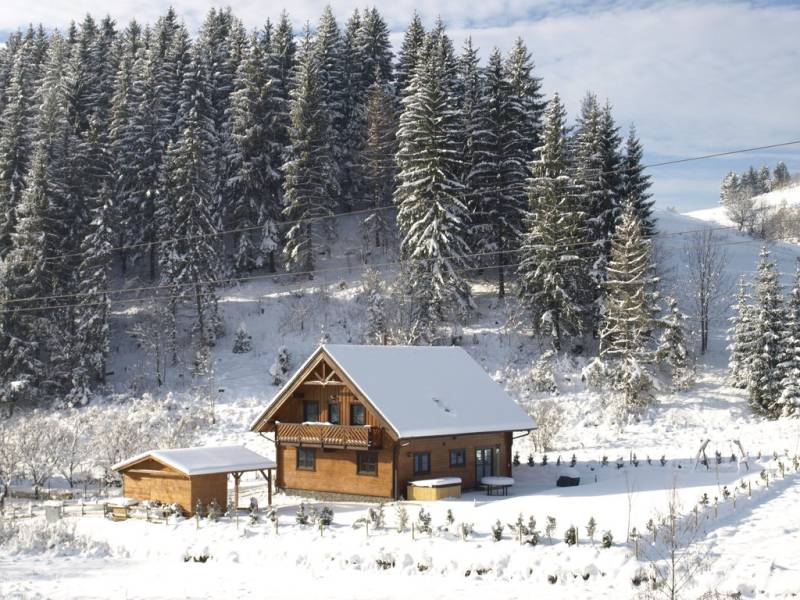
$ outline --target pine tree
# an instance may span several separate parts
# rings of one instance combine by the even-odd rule
[[[780,368],[785,314],[784,305],[777,273],[768,249],[764,246],[760,255],[755,289],[753,315],[753,330],[754,342],[753,353],[750,359],[747,387],[751,405],[754,410],[772,418],[777,418],[781,413],[779,400],[782,391],[781,384],[783,374]]]
[[[366,302],[366,318],[364,334],[364,342],[368,344],[378,344],[383,345],[387,344],[389,329],[388,325],[385,300],[386,292],[385,288],[378,272],[371,268],[367,268],[364,273],[362,287],[362,295]]]
[[[652,213],[654,201],[650,199],[653,195],[648,192],[651,185],[650,176],[643,173],[642,159],[643,153],[641,144],[637,136],[635,127],[631,126],[626,143],[625,155],[622,160],[621,201],[632,205],[643,227],[643,235],[647,237],[654,235],[656,231],[655,219]]]
[[[800,412],[800,262],[796,270],[794,284],[788,298],[786,309],[786,323],[781,344],[781,360],[779,367],[783,375],[781,383],[782,391],[775,410],[782,416],[792,416]]]
[[[659,365],[667,371],[672,379],[673,385],[680,388],[685,385],[690,374],[690,359],[688,350],[686,345],[684,323],[687,317],[680,310],[677,300],[673,297],[666,297],[667,314],[659,323],[662,329],[655,354],[655,358]]]
[[[623,394],[623,410],[628,413],[646,404],[652,383],[647,369],[653,358],[652,347],[652,334],[655,327],[655,319],[657,295],[654,290],[657,279],[654,275],[650,241],[642,236],[640,222],[630,206],[625,208],[612,240],[611,251],[604,287],[602,322],[600,333],[600,358],[612,363],[611,370],[615,388]]]
[[[783,161],[779,161],[773,171],[772,184],[773,189],[779,189],[790,183],[791,179],[788,169]]]
[[[272,96],[274,100],[273,115],[271,126],[275,133],[271,137],[275,138],[278,148],[286,148],[289,144],[289,133],[291,125],[290,116],[290,92],[296,66],[296,47],[292,26],[287,13],[283,11],[274,33],[269,36],[267,64]],[[279,171],[282,160],[278,163],[273,163],[273,169]]]
[[[276,386],[284,384],[291,370],[290,357],[288,350],[285,346],[281,346],[278,350],[274,363],[270,367],[269,372],[273,379],[272,384]]]
[[[229,176],[227,182],[230,197],[237,199],[232,208],[232,227],[237,229],[234,256],[234,269],[238,272],[250,271],[267,263],[271,271],[275,270],[275,250],[279,244],[278,225],[281,206],[280,174],[272,168],[276,158],[272,155],[279,152],[275,138],[268,137],[276,132],[267,125],[273,116],[272,111],[274,104],[266,71],[266,58],[262,44],[254,36],[237,70],[232,97],[230,132],[231,142],[230,155],[227,160]]]
[[[218,276],[218,240],[213,220],[216,173],[215,151],[217,140],[213,117],[213,108],[210,104],[208,78],[204,63],[193,57],[184,79],[181,90],[183,101],[180,110],[180,136],[169,148],[165,166],[165,195],[159,207],[159,223],[163,228],[159,235],[173,241],[161,247],[161,269],[163,283],[174,286],[171,299],[174,304],[184,297],[193,300],[197,318],[198,344],[201,352],[214,342],[217,323],[217,308],[214,282]]]
[[[237,329],[232,350],[233,354],[247,353],[252,350],[252,338],[247,329],[244,322],[241,322]]]
[[[750,376],[750,364],[755,351],[755,332],[753,319],[754,313],[752,305],[752,299],[749,293],[749,287],[743,275],[740,280],[735,304],[731,307],[735,313],[730,319],[731,325],[728,338],[730,342],[728,347],[729,353],[729,363],[728,368],[730,384],[734,387],[743,389],[747,387]]]
[[[393,216],[389,212],[395,187],[395,178],[396,170],[395,161],[397,124],[394,112],[394,103],[386,85],[378,79],[369,87],[366,109],[366,141],[361,154],[361,172],[364,178],[365,196],[367,207],[374,210],[363,221],[364,238],[376,247],[387,246],[394,232]]]
[[[11,235],[14,230],[16,221],[15,211],[24,189],[24,176],[30,162],[33,109],[32,101],[34,86],[33,74],[29,64],[32,47],[32,42],[23,42],[11,61],[8,84],[4,89],[5,100],[0,129],[0,256],[5,256],[11,247]]]
[[[103,201],[94,211],[88,234],[84,239],[81,246],[82,258],[78,273],[78,290],[81,295],[76,314],[75,354],[77,358],[72,375],[72,387],[70,395],[74,403],[83,404],[87,403],[89,390],[95,382],[105,383],[106,359],[109,348],[109,324],[110,302],[107,291],[110,287],[110,280],[113,246],[116,235],[114,219],[115,214],[109,186],[106,184],[100,191],[99,196]]]
[[[324,100],[323,82],[320,78],[321,65],[316,50],[311,44],[310,33],[306,30],[291,101],[290,155],[284,166],[284,215],[293,222],[286,234],[284,252],[287,266],[309,272],[313,270],[315,253],[325,249],[331,232],[332,199],[337,197],[339,192],[336,166],[331,143],[333,135],[328,107]]]
[[[539,158],[531,164],[532,176],[529,186],[529,210],[520,255],[518,291],[522,305],[530,315],[535,333],[551,338],[554,350],[560,350],[562,339],[580,333],[582,329],[583,309],[580,303],[580,292],[585,280],[585,265],[577,250],[587,237],[584,227],[585,218],[570,178],[567,152],[566,113],[557,93],[548,105],[545,117],[545,127],[541,137],[543,145],[536,150]]]
[[[330,168],[336,184],[328,189],[331,195],[330,206],[345,211],[350,210],[351,194],[348,165],[351,156],[348,126],[345,114],[347,93],[343,59],[343,40],[337,23],[330,6],[326,6],[315,33],[313,44],[313,60],[316,64],[315,74],[321,106],[325,112],[331,134],[328,140],[332,162]]]
[[[521,38],[517,38],[505,62],[505,75],[509,88],[509,130],[514,133],[516,138],[510,144],[510,152],[519,153],[519,159],[523,170],[534,157],[535,150],[539,145],[538,137],[542,128],[544,110],[546,105],[541,90],[541,79],[533,74],[534,64],[525,44]],[[519,196],[525,198],[525,178],[516,183]]]
[[[399,99],[406,95],[406,90],[412,81],[417,65],[418,59],[422,52],[425,41],[426,34],[418,13],[415,11],[410,24],[404,35],[403,41],[399,53],[395,72],[396,76],[395,83],[395,95]]]
[[[454,308],[463,312],[472,306],[469,286],[461,271],[467,264],[469,224],[469,214],[465,204],[463,184],[458,180],[461,170],[457,106],[454,97],[455,63],[450,42],[442,31],[436,31],[428,37],[423,60],[419,63],[403,103],[404,107],[398,132],[399,148],[397,156],[399,185],[395,193],[403,259],[409,261],[414,288],[410,291],[426,321],[442,318]]]

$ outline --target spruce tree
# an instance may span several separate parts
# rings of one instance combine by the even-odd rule
[[[310,33],[307,29],[301,50],[291,102],[290,153],[284,167],[284,215],[292,222],[285,236],[284,255],[288,267],[311,272],[315,267],[315,254],[326,248],[332,225],[330,217],[333,213],[331,199],[337,197],[339,191],[336,165],[331,142],[333,134],[320,73],[322,67],[316,49],[311,43]]]
[[[728,337],[729,362],[728,366],[729,382],[733,387],[745,389],[750,378],[750,365],[755,349],[755,332],[753,318],[754,313],[748,285],[743,275],[740,279],[735,304],[731,307],[734,313],[730,318],[731,325]]]
[[[399,99],[406,95],[406,90],[412,81],[416,68],[418,60],[422,52],[425,41],[426,33],[418,13],[415,10],[411,22],[404,35],[403,41],[398,56],[398,60],[395,71],[395,95]]]
[[[423,59],[419,63],[406,95],[398,133],[399,148],[397,158],[399,170],[395,201],[398,206],[398,223],[401,239],[401,252],[403,259],[410,262],[409,268],[414,287],[411,291],[420,315],[425,315],[426,322],[442,318],[454,309],[462,312],[472,307],[470,288],[462,272],[467,264],[469,225],[469,216],[464,197],[464,188],[459,178],[461,172],[459,119],[454,95],[455,67],[451,43],[440,28],[428,37]]]
[[[755,289],[753,311],[752,315],[754,344],[749,366],[749,376],[747,382],[747,388],[751,405],[754,410],[771,418],[777,418],[782,413],[779,401],[782,390],[781,384],[783,373],[780,367],[782,354],[783,330],[786,315],[778,277],[768,249],[764,247],[760,254]]]
[[[686,315],[681,312],[677,300],[673,297],[666,297],[667,313],[660,321],[661,332],[655,354],[655,358],[661,368],[665,370],[671,377],[673,385],[679,389],[685,386],[691,373],[690,358],[685,339],[685,327]]]
[[[640,223],[631,207],[626,207],[612,239],[610,260],[607,267],[602,308],[602,324],[600,332],[600,357],[609,362],[614,387],[622,393],[623,403],[621,409],[627,414],[647,404],[652,383],[648,370],[653,358],[652,345],[652,334],[655,327],[655,320],[657,295],[654,290],[657,281],[651,257],[651,242],[642,236]]]
[[[193,57],[184,78],[181,90],[182,102],[179,115],[181,134],[168,150],[165,166],[165,194],[159,206],[160,237],[175,240],[161,246],[161,275],[163,283],[173,286],[171,299],[173,304],[184,298],[192,299],[196,314],[199,352],[214,344],[217,325],[217,303],[214,283],[219,273],[219,241],[213,219],[214,209],[216,173],[215,151],[217,140],[209,94],[209,80],[204,61]]]
[[[385,247],[394,231],[394,220],[388,209],[392,204],[392,197],[394,192],[396,168],[394,160],[396,149],[396,137],[397,125],[394,113],[394,102],[387,85],[378,79],[369,88],[366,109],[366,140],[361,156],[361,172],[364,178],[366,205],[373,210],[363,221],[364,239],[376,247]]]
[[[781,384],[782,391],[778,400],[776,410],[782,416],[793,416],[800,411],[800,264],[798,264],[795,275],[794,284],[788,298],[786,309],[786,325],[784,329],[781,347],[782,354],[779,366],[783,377]]]
[[[773,181],[773,189],[779,189],[790,183],[791,179],[788,169],[783,161],[779,161],[776,166],[773,172],[772,183]]]
[[[548,105],[545,116],[545,126],[541,137],[542,145],[537,149],[538,159],[531,164],[532,174],[528,191],[530,207],[520,252],[519,279],[518,291],[521,303],[530,316],[535,333],[550,338],[555,350],[560,350],[563,338],[579,334],[582,330],[583,310],[580,301],[580,292],[585,280],[585,266],[580,254],[576,251],[588,236],[584,227],[585,218],[570,178],[566,132],[566,113],[557,93]]]
[[[237,200],[232,208],[232,227],[238,230],[235,234],[234,269],[238,272],[245,272],[267,264],[272,272],[275,268],[275,250],[279,244],[278,230],[281,196],[279,173],[272,168],[275,161],[274,153],[279,153],[276,140],[269,137],[276,133],[269,125],[274,105],[263,46],[255,35],[237,70],[232,97],[230,130],[231,142],[230,154],[227,160],[229,176],[227,182],[228,194]]]
[[[643,234],[648,237],[656,233],[655,219],[653,215],[653,204],[652,195],[648,191],[651,185],[650,176],[643,173],[642,159],[643,153],[641,144],[636,134],[635,127],[631,126],[626,142],[625,155],[622,160],[621,201],[632,205],[643,227]]]

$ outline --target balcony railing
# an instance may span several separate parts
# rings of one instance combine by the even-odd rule
[[[284,444],[337,449],[358,449],[369,450],[381,448],[382,444],[382,428],[367,426],[349,426],[326,424],[276,423],[276,441]]]

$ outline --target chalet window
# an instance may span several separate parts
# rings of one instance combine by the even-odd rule
[[[466,454],[465,449],[451,449],[450,452],[450,467],[461,467],[465,466],[465,460]]]
[[[303,401],[303,422],[319,422],[319,403],[315,401]]]
[[[430,452],[423,452],[421,453],[414,453],[413,457],[414,475],[420,475],[429,474],[431,470],[430,467]]]
[[[362,426],[366,424],[366,416],[365,407],[360,404],[351,404],[350,409],[350,425],[357,426]]]
[[[297,448],[297,470],[315,470],[315,450],[307,448]]]
[[[378,452],[357,452],[357,473],[361,475],[377,475],[378,463]]]
[[[328,422],[332,424],[340,424],[340,406],[338,402],[328,402]]]

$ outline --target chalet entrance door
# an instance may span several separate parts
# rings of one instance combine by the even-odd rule
[[[476,475],[476,485],[480,485],[481,479],[484,477],[494,475],[494,459],[493,461],[494,453],[493,448],[477,448],[476,451],[475,461]]]

